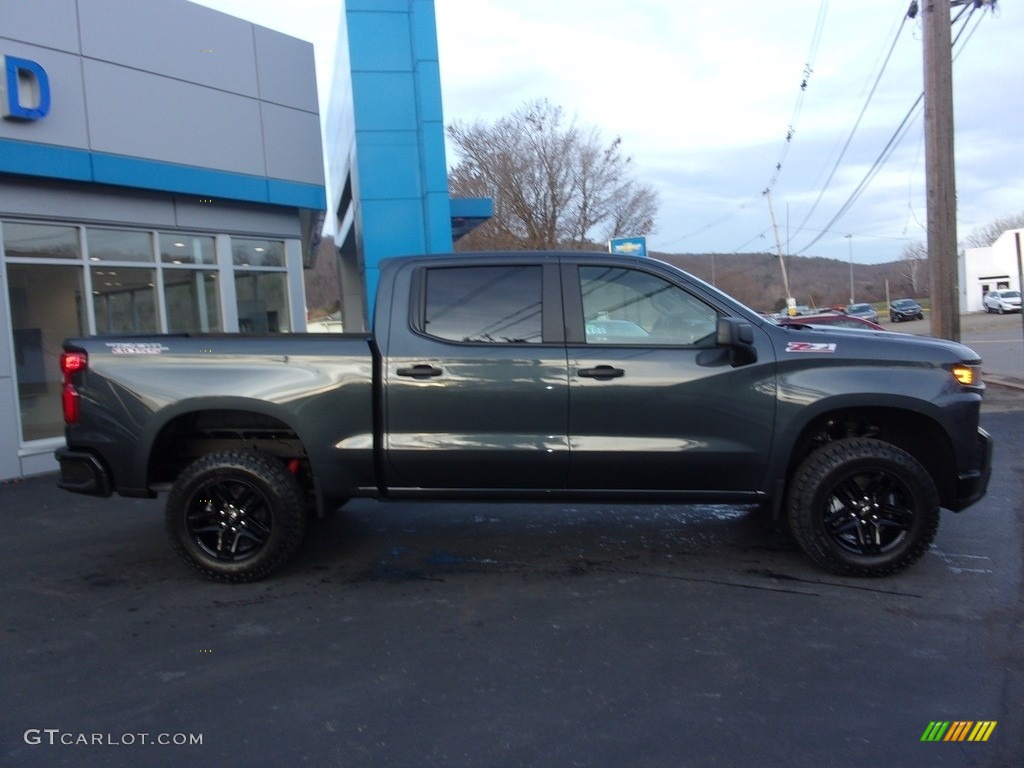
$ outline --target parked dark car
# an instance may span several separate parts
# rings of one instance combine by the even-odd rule
[[[864,330],[885,330],[882,326],[863,317],[833,313],[809,315],[794,317],[783,317],[778,319],[779,325],[825,325],[859,329]]]
[[[891,322],[901,322],[907,320],[923,319],[923,309],[919,303],[912,299],[899,299],[891,302],[889,306],[889,314]]]
[[[846,307],[845,314],[849,316],[862,318],[876,324],[879,319],[879,315],[874,306],[869,303],[852,303]]]

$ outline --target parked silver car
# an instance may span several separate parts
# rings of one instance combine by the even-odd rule
[[[1007,290],[1003,289],[990,291],[983,297],[983,302],[986,312],[996,312],[999,314],[1003,314],[1007,312],[1020,312],[1022,308],[1021,292],[1014,290]]]

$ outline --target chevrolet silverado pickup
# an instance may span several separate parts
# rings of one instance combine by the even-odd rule
[[[174,549],[191,569],[215,581],[244,582],[268,576],[293,558],[305,537],[308,515],[328,513],[352,498],[707,502],[761,505],[789,530],[812,561],[842,576],[879,576],[897,572],[921,557],[935,537],[941,508],[960,512],[985,494],[990,474],[992,445],[978,418],[983,391],[979,356],[960,343],[895,333],[774,324],[706,283],[654,259],[581,252],[423,255],[389,260],[381,268],[371,333],[91,337],[66,340],[61,361],[67,445],[57,451],[61,488],[78,493],[152,498],[166,492],[165,525]]]

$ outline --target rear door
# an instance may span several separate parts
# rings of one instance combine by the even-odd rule
[[[570,488],[591,489],[710,491],[747,491],[759,489],[767,463],[775,414],[775,362],[770,341],[760,328],[753,327],[758,361],[733,368],[728,350],[716,345],[716,321],[730,309],[671,269],[641,260],[580,262],[563,266],[570,393]]]
[[[564,489],[568,463],[567,415],[568,385],[557,260],[525,257],[516,263],[467,257],[465,263],[453,264],[451,260],[420,266],[403,274],[404,285],[396,282],[395,296],[403,296],[406,285],[411,302],[394,305],[384,368],[384,439],[387,485],[393,489]]]

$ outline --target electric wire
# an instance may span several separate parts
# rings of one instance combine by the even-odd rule
[[[909,110],[861,181],[829,222],[819,232],[814,238],[801,248],[794,251],[795,255],[803,254],[830,232],[832,227],[849,211],[884,165],[908,131],[924,98],[923,90]],[[968,15],[953,41],[952,47],[955,47],[977,6],[964,6],[951,23],[956,24],[966,11]],[[967,37],[964,43],[953,56],[955,60],[979,24],[976,24]],[[802,231],[811,214],[807,215],[796,231]]]

